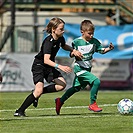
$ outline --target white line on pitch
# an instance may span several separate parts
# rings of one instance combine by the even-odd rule
[[[68,108],[69,110],[69,108],[73,109],[78,108],[88,108],[88,106],[70,106],[66,107],[61,107],[64,108]],[[39,108],[37,109],[26,109],[29,110],[55,110],[55,108]],[[104,105],[99,105],[99,107],[102,107],[107,106],[105,107],[112,106],[116,106],[118,104],[102,104]],[[7,112],[14,111],[16,109],[12,110],[0,110],[0,112]]]
[[[66,118],[90,118],[105,117],[109,117],[113,115],[108,114],[110,115],[101,115],[103,114],[99,115],[91,115],[87,114],[89,115],[85,115],[79,114],[81,115],[77,114],[78,115],[73,114],[75,115],[55,115],[47,116],[43,116],[39,117],[41,116],[37,117],[36,116],[34,117],[29,117],[31,116],[27,117],[20,117],[6,118],[0,118],[0,120],[19,120],[24,119],[22,120],[27,119],[25,120],[29,119],[27,120],[41,119],[47,119],[45,118],[50,119],[53,118],[51,119],[59,118],[57,119],[61,118],[59,119]],[[117,116],[121,116],[118,114],[114,114],[113,117],[114,115]]]

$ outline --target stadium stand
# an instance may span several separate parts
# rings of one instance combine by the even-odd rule
[[[133,1],[129,0],[49,0],[51,1],[47,0],[17,0],[13,1],[7,0],[0,0],[0,46],[0,50],[1,52],[4,46],[4,45],[11,36],[14,29],[15,24],[15,14],[14,16],[15,11],[24,12],[24,11],[29,12],[34,11],[35,14],[40,11],[41,12],[49,11],[52,12],[57,11],[61,13],[65,12],[70,13],[79,13],[79,15],[83,14],[92,13],[94,16],[95,17],[94,13],[98,14],[95,16],[98,18],[103,17],[101,17],[101,13],[106,15],[105,21],[107,25],[116,25],[129,24],[133,23]],[[4,25],[3,22],[3,17],[6,12],[11,12],[11,25]],[[31,25],[33,26],[35,31],[36,31],[36,24],[35,26]],[[14,50],[13,45],[11,49],[13,52]],[[33,51],[38,48],[35,48],[31,51]],[[32,37],[31,36],[29,40],[31,40]],[[14,9],[13,7],[12,5],[14,5]],[[98,16],[99,13],[99,17]]]

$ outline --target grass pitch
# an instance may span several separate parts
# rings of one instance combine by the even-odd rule
[[[99,91],[98,98],[97,102],[99,106],[103,108],[103,112],[95,113],[88,110],[89,98],[90,98],[89,93],[89,91],[81,91],[75,94],[69,99],[66,101],[61,110],[61,114],[58,116],[55,112],[55,105],[54,100],[56,97],[60,97],[64,92],[63,91],[57,93],[45,94],[40,98],[38,107],[36,108],[35,108],[31,105],[26,111],[26,115],[29,117],[14,117],[13,115],[14,111],[18,108],[30,92],[15,92],[3,93],[5,92],[0,93],[0,132],[3,133],[132,133],[133,131],[133,115],[122,115],[118,113],[117,108],[117,103],[123,98],[128,98],[132,100],[133,100],[133,92],[131,91]]]

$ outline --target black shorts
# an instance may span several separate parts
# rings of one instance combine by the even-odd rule
[[[36,63],[38,64],[33,63],[32,67],[32,71],[34,84],[38,84],[36,83],[40,82],[44,83],[44,79],[49,83],[53,81],[55,79],[59,77],[63,77],[61,73],[53,67],[45,67],[44,65],[40,64]]]

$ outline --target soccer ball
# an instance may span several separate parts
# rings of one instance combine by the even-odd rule
[[[120,114],[132,114],[133,112],[133,101],[129,99],[122,99],[122,101],[121,99],[117,105],[117,108]]]

